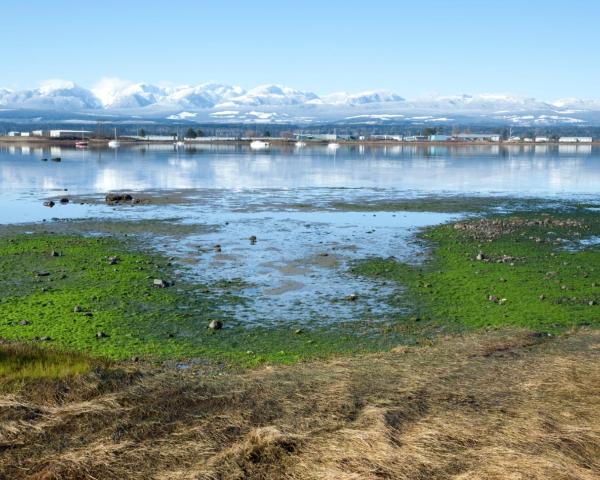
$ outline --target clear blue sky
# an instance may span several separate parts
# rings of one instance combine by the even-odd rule
[[[0,44],[2,48],[0,86],[28,88],[47,78],[64,78],[89,87],[105,76],[114,76],[133,81],[191,83],[214,81],[251,87],[263,83],[280,83],[320,94],[342,90],[355,91],[382,87],[408,97],[434,92],[443,94],[496,92],[529,95],[548,100],[568,96],[600,98],[600,2],[593,0],[548,1],[484,0],[427,1],[281,0],[146,1],[130,0],[113,1],[17,0],[1,4]]]

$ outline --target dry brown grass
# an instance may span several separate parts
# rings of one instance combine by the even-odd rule
[[[393,352],[204,378],[170,371],[147,372],[139,378],[121,374],[121,386],[90,393],[90,385],[101,386],[99,374],[89,376],[85,397],[78,397],[76,385],[57,401],[37,400],[34,392],[0,398],[0,479],[304,479],[470,479],[600,479],[600,331],[581,330],[552,340],[523,333],[491,333],[441,339],[431,346],[397,349]]]

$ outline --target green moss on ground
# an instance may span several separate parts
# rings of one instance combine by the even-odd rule
[[[333,354],[381,348],[386,341],[385,337],[357,339],[354,330],[309,329],[297,332],[298,326],[290,325],[284,328],[248,327],[222,314],[222,303],[244,301],[236,294],[243,282],[239,280],[216,282],[209,286],[185,282],[165,258],[137,249],[135,245],[110,237],[89,237],[35,233],[37,234],[0,237],[0,275],[3,279],[0,295],[0,338],[29,342],[112,359],[126,359],[137,357],[155,359],[196,357],[216,362],[247,366],[268,362],[286,363]],[[206,328],[212,319],[220,319],[224,324],[223,330],[215,331]],[[176,282],[167,288],[154,288],[154,278]],[[115,265],[108,261],[109,257],[118,257]]]
[[[396,300],[411,307],[412,313],[406,321],[421,325],[442,326],[446,329],[458,329],[512,325],[551,332],[578,325],[600,323],[600,245],[582,245],[579,240],[600,235],[600,221],[597,214],[589,212],[548,211],[507,216],[499,216],[433,227],[423,232],[420,238],[434,248],[425,265],[417,266],[400,263],[393,259],[370,259],[359,262],[352,269],[354,273],[392,280],[403,286],[403,291]]]

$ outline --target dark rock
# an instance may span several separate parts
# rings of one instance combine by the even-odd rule
[[[46,158],[42,158],[41,161],[47,162],[49,160]]]
[[[61,157],[55,157],[50,159],[53,161],[54,162],[61,162]]]
[[[167,281],[160,279],[154,279],[153,282],[153,286],[156,288],[165,288],[170,287],[174,285],[174,282],[172,281]]]
[[[126,202],[131,202],[133,199],[132,195],[125,193],[110,193],[106,194],[105,199],[106,203],[111,204]]]
[[[209,329],[214,330],[219,330],[223,328],[223,323],[219,320],[213,320],[209,323],[208,327]]]
[[[60,203],[63,204],[67,204],[69,203],[69,199],[65,197],[64,197],[60,199]]]

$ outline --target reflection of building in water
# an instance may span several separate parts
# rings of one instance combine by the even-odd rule
[[[592,145],[568,144],[570,145],[559,145],[558,148],[559,154],[568,155],[576,154],[579,155],[591,155],[592,151]]]
[[[548,146],[546,145],[536,145],[535,148],[534,153],[537,155],[543,155],[547,154],[548,150]]]

